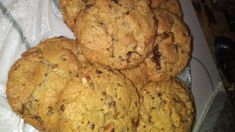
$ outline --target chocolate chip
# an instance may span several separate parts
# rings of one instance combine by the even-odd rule
[[[174,98],[173,96],[173,99],[175,102],[180,103],[180,100],[178,98]]]
[[[116,102],[114,101],[109,101],[111,102],[107,102],[107,104],[109,108],[114,107],[116,106]]]
[[[148,119],[149,122],[153,122],[151,121],[152,119],[152,117],[151,115]]]
[[[158,45],[154,48],[152,61],[156,64],[157,69],[161,69],[160,62],[160,60],[161,54],[160,54]]]
[[[173,44],[173,48],[178,54],[179,50],[178,48],[179,48],[178,45],[179,44]]]
[[[102,95],[106,96],[108,94],[104,91],[103,90]]]
[[[90,79],[91,81],[91,77],[88,75],[84,77],[89,81]]]
[[[100,27],[101,26],[102,26],[106,25],[102,22],[99,22]]]
[[[13,69],[16,70],[22,65],[18,65]]]
[[[122,83],[121,85],[118,81],[118,86],[122,87]]]
[[[128,51],[127,55],[129,59],[131,56],[132,52],[130,51]]]
[[[183,118],[182,121],[183,123],[187,123],[188,121],[188,119]]]
[[[64,112],[65,108],[66,107],[62,104],[60,108],[61,111]]]
[[[127,54],[127,62],[130,63],[130,60],[133,52],[129,51]]]
[[[150,92],[148,91],[145,92],[148,94],[150,94]]]
[[[59,67],[58,64],[54,64],[50,67],[53,69],[55,69]]]
[[[41,117],[39,116],[33,115],[35,116],[31,117],[37,120],[41,120]]]
[[[96,69],[96,73],[98,74],[102,74],[102,71]]]
[[[90,5],[86,5],[86,9],[88,9],[92,7],[94,5],[92,4],[88,4]]]
[[[162,93],[158,93],[157,96],[160,97],[162,96]]]
[[[155,107],[151,107],[152,110],[155,110],[157,108]]]
[[[47,115],[52,115],[53,113],[53,108],[50,106],[49,105]]]
[[[119,0],[111,0],[114,2],[115,2],[117,5]]]
[[[87,122],[89,123],[88,126],[90,129],[94,130],[95,126],[95,124],[91,122]]]
[[[111,132],[115,132],[115,128],[112,128]]]
[[[131,120],[132,126],[137,127],[138,125],[138,121],[136,121],[136,120],[132,118]]]
[[[21,110],[18,112],[23,115],[25,111],[25,105],[23,104],[21,104]]]
[[[164,33],[160,36],[164,39],[165,39],[169,37],[169,33],[167,32],[162,32]]]

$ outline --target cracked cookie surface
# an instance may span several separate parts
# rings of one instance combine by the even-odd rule
[[[108,66],[114,69],[125,69],[137,66],[139,64],[146,58],[149,53],[153,48],[153,44],[155,35],[155,25],[149,4],[148,0],[121,0],[117,1],[105,0],[96,1],[94,5],[81,11],[78,16],[75,27],[75,34],[77,38],[85,57],[92,63],[97,63]]]
[[[54,38],[46,40],[42,42],[34,48],[32,48],[23,53],[21,58],[12,66],[9,72],[8,80],[7,85],[7,95],[9,103],[14,111],[20,115],[26,122],[31,124],[35,127],[41,130],[49,130],[53,129],[57,123],[58,119],[58,113],[57,108],[58,98],[66,83],[70,78],[77,75],[79,63],[76,55],[76,47],[75,40],[72,40],[61,37],[62,38]]]
[[[140,91],[140,114],[139,125],[137,131],[142,132],[188,132],[191,130],[195,114],[195,111],[192,99],[190,94],[188,90],[179,82],[175,80],[172,80],[160,83],[150,82],[145,85]]]
[[[191,47],[192,45],[191,40],[191,36],[187,27],[183,21],[178,17],[172,13],[166,10],[162,9],[159,9],[154,11],[154,15],[158,21],[158,24],[157,35],[155,43],[155,47],[153,51],[147,59],[145,59],[144,63],[142,66],[142,70],[146,70],[145,71],[149,80],[156,81],[158,82],[168,80],[178,75],[188,64],[189,60],[191,56]]]
[[[60,120],[58,124],[59,131],[103,131],[107,132],[120,131],[135,131],[137,124],[138,118],[139,98],[136,90],[133,86],[132,83],[119,72],[105,67],[88,65],[84,67],[79,70],[79,77],[71,79],[67,85],[61,96],[60,100],[60,109],[61,116]]]

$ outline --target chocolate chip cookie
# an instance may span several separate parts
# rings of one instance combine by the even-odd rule
[[[56,126],[58,119],[58,113],[57,109],[58,97],[63,89],[68,80],[72,77],[77,76],[79,63],[76,53],[76,47],[75,40],[71,40],[66,38],[60,37],[62,38],[54,38],[43,41],[39,45],[34,48],[30,49],[23,53],[21,58],[12,66],[9,72],[7,86],[7,95],[9,103],[14,111],[20,115],[26,122],[41,130],[52,130]]]
[[[143,70],[145,70],[149,80],[160,82],[158,81],[164,81],[174,77],[180,73],[188,64],[190,58],[191,52],[191,36],[187,27],[183,21],[178,17],[172,13],[166,10],[162,9],[154,10],[154,14],[157,20],[158,20],[158,24],[157,35],[155,43],[155,47],[153,51],[150,55],[144,62],[144,66]]]
[[[61,96],[60,100],[60,112],[61,114],[58,126],[59,131],[65,132],[70,131],[103,131],[107,132],[120,131],[135,131],[137,126],[139,111],[138,113],[139,103],[139,98],[136,90],[133,86],[132,83],[119,72],[106,67],[89,65],[86,67],[84,67],[79,70],[79,77],[72,79],[66,86]]]
[[[169,80],[171,81],[167,81],[160,83],[150,82],[143,87],[140,91],[140,102],[141,106],[140,111],[139,125],[137,131],[142,132],[190,132],[193,122],[195,114],[195,111],[192,99],[190,94],[186,88],[184,88],[182,84],[175,80]]]
[[[151,10],[149,6],[149,2],[145,0],[121,0],[117,1],[107,0],[100,0],[96,1],[94,5],[81,11],[78,16],[75,27],[75,34],[79,44],[81,45],[81,49],[84,55],[89,61],[93,63],[97,63],[108,66],[114,69],[125,69],[134,67],[141,63],[153,49],[153,45],[155,36],[155,24]]]

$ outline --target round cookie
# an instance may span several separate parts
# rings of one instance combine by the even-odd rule
[[[138,110],[139,108],[139,98],[136,90],[133,86],[132,83],[119,72],[117,71],[113,71],[105,67],[88,65],[87,67],[81,68],[79,73],[79,77],[71,79],[67,85],[64,91],[61,96],[60,100],[61,117],[58,124],[58,131],[95,131],[103,131],[107,132],[120,131],[135,131],[137,126],[138,118],[139,114]]]
[[[153,46],[155,35],[155,25],[152,13],[149,6],[149,2],[144,0],[121,0],[117,1],[105,0],[99,0],[91,7],[81,11],[78,16],[75,27],[75,34],[83,52],[85,57],[92,63],[97,63],[108,66],[114,69],[125,69],[134,67],[141,63],[147,56],[153,48]]]
[[[20,115],[26,122],[32,125],[37,129],[51,131],[56,125],[59,117],[58,112],[58,97],[64,88],[67,81],[72,77],[77,76],[79,63],[76,55],[75,54],[76,50],[72,51],[71,49],[76,49],[76,45],[74,40],[67,39],[62,37],[63,38],[54,38],[43,41],[39,45],[34,48],[30,49],[22,54],[22,56],[11,68],[8,75],[7,90],[7,95],[9,103],[14,111]]]
[[[140,96],[140,102],[141,106],[140,111],[139,125],[136,131],[143,132],[145,131],[148,132],[190,132],[194,119],[195,115],[195,111],[192,99],[190,94],[188,90],[181,85],[180,83],[175,80],[171,80],[164,82],[160,83],[150,82],[143,87],[139,92]]]
[[[71,30],[73,31],[74,30],[74,26],[75,24],[76,18],[79,12],[84,9],[88,6],[91,6],[92,5],[94,0],[60,0],[60,6],[63,17],[65,22],[70,29]]]
[[[151,0],[151,7],[154,11],[156,8],[160,8],[165,9],[171,12],[172,13],[173,13],[179,17],[182,17],[183,16],[180,4],[178,0]]]
[[[145,70],[149,80],[156,81],[158,82],[167,80],[176,76],[186,67],[189,61],[191,52],[191,37],[186,25],[185,24],[180,18],[166,10],[162,9],[154,10],[154,14],[158,21],[158,27],[155,47],[153,51],[148,58],[144,60],[144,65],[141,70]]]

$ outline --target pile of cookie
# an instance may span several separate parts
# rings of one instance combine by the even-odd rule
[[[23,53],[21,58],[14,63],[9,72],[7,86],[7,94],[9,103],[14,111],[22,117],[25,121],[40,130],[47,131],[96,131],[115,132],[132,131],[147,132],[151,131],[155,132],[162,131],[167,132],[174,131],[187,132],[191,130],[195,115],[195,111],[191,95],[183,83],[174,78],[187,66],[190,58],[191,50],[191,37],[188,29],[182,19],[182,14],[180,5],[177,0],[67,0],[60,0],[61,9],[65,22],[74,33],[76,37],[76,40],[69,39],[64,37],[51,38],[43,41],[35,47],[30,49]]]

